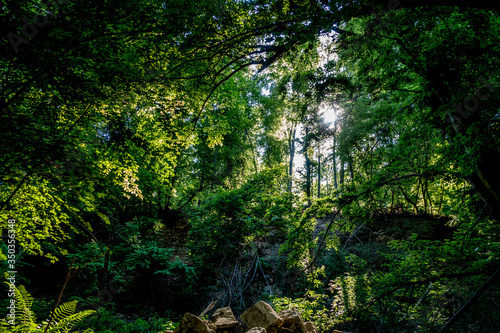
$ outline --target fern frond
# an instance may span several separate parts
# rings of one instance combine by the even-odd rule
[[[48,322],[47,320],[37,325],[36,318],[31,309],[34,299],[27,291],[24,286],[15,287],[15,325],[13,326],[5,319],[0,320],[0,333],[11,333],[15,332],[24,333],[40,333],[44,332]],[[53,319],[47,332],[52,333],[70,332],[74,325],[95,312],[94,310],[87,310],[76,313],[77,300],[64,303],[56,308]],[[82,333],[92,333],[92,329],[87,329]],[[6,282],[9,286],[11,285]]]
[[[20,285],[16,290],[15,299],[16,297],[16,321],[19,317],[19,321],[18,325],[22,327],[23,333],[26,328],[26,332],[30,332],[31,328],[35,325],[36,319],[35,314],[31,311],[31,307],[34,299],[27,291],[24,286]]]
[[[70,332],[70,331],[74,326],[76,324],[80,322],[85,318],[90,315],[97,311],[94,310],[85,310],[71,315],[63,318],[55,324],[56,325],[52,327],[46,332],[51,333]]]
[[[34,324],[36,328],[36,317],[32,311],[31,312],[31,308],[34,298],[27,291],[23,285],[18,286],[20,287],[15,287],[14,295],[15,301],[15,322],[17,327],[21,327],[21,331],[28,331],[33,327]],[[5,283],[10,286],[10,283],[6,282]]]
[[[0,321],[0,333],[12,333],[16,332],[24,333],[39,332],[36,327],[36,323],[32,323],[27,325],[17,325],[19,324],[11,325],[7,320],[3,319],[1,320]]]
[[[73,301],[67,302],[60,305],[56,308],[54,314],[53,321],[58,322],[59,322],[65,318],[70,316],[73,315],[76,309],[77,301],[75,300]]]
[[[24,303],[24,306],[29,309],[31,309],[32,304],[34,300],[34,299],[24,286],[25,285],[20,285],[17,289],[19,293],[19,294],[22,298]]]
[[[2,319],[1,321],[0,319],[0,333],[8,333],[12,332],[12,330],[13,326],[9,323],[8,322],[6,319]]]

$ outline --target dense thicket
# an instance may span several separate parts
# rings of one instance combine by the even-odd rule
[[[211,303],[243,311],[251,302],[265,298],[278,309],[295,305],[325,333],[337,329],[361,332],[497,331],[500,325],[499,264],[500,173],[499,120],[500,22],[497,5],[486,1],[363,1],[267,0],[245,1],[68,1],[8,0],[1,6],[0,91],[0,227],[7,241],[10,218],[15,219],[17,284],[24,284],[37,299],[34,308],[47,318],[70,267],[77,267],[62,296],[99,311],[82,324],[99,331],[158,331],[185,311],[199,313]],[[2,273],[8,271],[8,242],[1,242]]]

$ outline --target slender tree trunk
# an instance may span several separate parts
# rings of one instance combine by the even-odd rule
[[[344,183],[344,172],[345,174],[344,165],[344,161],[341,156],[340,161],[340,177],[339,181],[340,185],[343,185]]]
[[[290,192],[292,191],[292,187],[293,167],[293,163],[295,151],[295,141],[296,129],[294,128],[289,130],[289,143],[288,141],[289,146],[289,157],[288,180],[287,191]]]
[[[424,208],[424,214],[427,214],[427,205],[426,190],[425,181],[420,180],[420,182],[422,189],[422,193]]]
[[[312,205],[311,204],[311,165],[310,160],[308,155],[309,139],[308,135],[309,133],[308,127],[306,127],[305,130],[306,136],[305,134],[304,144],[305,154],[306,174],[306,195],[308,199],[308,206]]]
[[[338,187],[337,182],[337,171],[336,152],[336,135],[334,135],[333,140],[333,171],[334,183],[334,187],[335,191]]]
[[[398,186],[399,189],[403,195],[406,201],[411,204],[414,208],[416,213],[418,214],[418,211],[417,202],[413,202],[410,198],[404,191],[401,186]],[[417,195],[417,199],[418,201],[418,197]]]
[[[333,153],[333,189],[335,190],[338,188],[337,183],[337,136],[335,135],[333,135],[333,145],[332,149]]]
[[[318,176],[317,193],[317,198],[319,199],[321,196],[321,163],[320,156],[318,153]]]

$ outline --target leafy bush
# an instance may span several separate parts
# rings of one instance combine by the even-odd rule
[[[233,190],[220,191],[197,209],[192,211],[190,220],[191,228],[189,241],[188,245],[199,267],[211,267],[228,256],[237,258],[255,238],[267,234],[270,230],[275,229],[285,232],[288,226],[295,217],[295,209],[293,205],[293,197],[288,193],[280,191],[280,184],[281,170],[276,168],[263,171],[256,175],[238,188]]]
[[[169,329],[174,329],[177,324],[170,320],[165,318],[159,317],[155,315],[143,318],[135,316],[131,317],[127,317],[113,313],[110,309],[104,308],[100,308],[97,312],[86,324],[92,328],[95,333],[116,333],[145,332],[145,333],[161,331]]]
[[[36,321],[36,317],[33,311],[31,310],[34,299],[27,291],[23,285],[15,288],[14,297],[15,303],[15,313],[14,318],[8,317],[0,321],[0,332],[20,332],[24,333],[37,332],[45,332],[49,319],[42,321],[39,325]],[[51,319],[50,326],[46,333],[53,333],[70,332],[73,326],[96,311],[91,310],[80,311],[75,313],[77,301],[71,301],[59,305],[55,310]],[[92,332],[92,329],[87,329],[83,332]]]
[[[194,268],[179,260],[172,260],[172,249],[168,249],[162,233],[162,227],[158,219],[147,217],[137,217],[126,223],[114,227],[114,243],[112,248],[106,249],[103,244],[93,243],[87,243],[78,254],[73,255],[76,259],[76,265],[83,267],[77,278],[82,278],[85,289],[78,292],[86,303],[94,304],[96,308],[111,301],[106,295],[103,300],[95,299],[96,289],[100,294],[107,295],[112,294],[112,300],[117,306],[118,311],[127,314],[133,313],[142,316],[148,316],[154,313],[161,313],[166,310],[173,307],[180,311],[187,311],[196,294],[197,275]],[[110,284],[119,290],[110,289]]]
[[[274,309],[278,312],[287,309],[294,308],[299,311],[302,317],[305,321],[312,321],[319,331],[320,332],[326,332],[332,330],[335,323],[331,315],[331,309],[330,311],[331,304],[329,296],[323,294],[319,294],[309,290],[304,296],[304,297],[293,299],[286,297],[270,296],[270,300]]]

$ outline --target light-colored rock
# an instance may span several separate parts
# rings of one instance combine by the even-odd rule
[[[172,333],[215,333],[215,330],[208,327],[207,323],[200,318],[195,315],[188,313],[186,313],[183,317],[179,325]]]
[[[224,307],[226,308],[221,308],[216,310],[212,316],[210,322],[216,326],[218,330],[221,329],[230,328],[235,327],[239,325],[239,323],[235,318],[233,313],[230,307]]]
[[[308,333],[318,333],[318,332],[313,323],[309,321],[307,322],[305,322],[304,325],[307,332]]]
[[[255,327],[253,328],[252,328],[245,333],[267,333],[266,329],[261,327]]]
[[[278,316],[282,318],[284,322],[282,327],[290,329],[293,333],[307,333],[303,320],[299,313],[295,308],[291,308],[291,309],[284,310],[279,313]]]
[[[260,301],[244,312],[240,317],[249,328],[260,327],[265,328],[269,333],[271,328],[277,328],[282,326],[283,321],[274,310],[270,305],[262,301]]]

